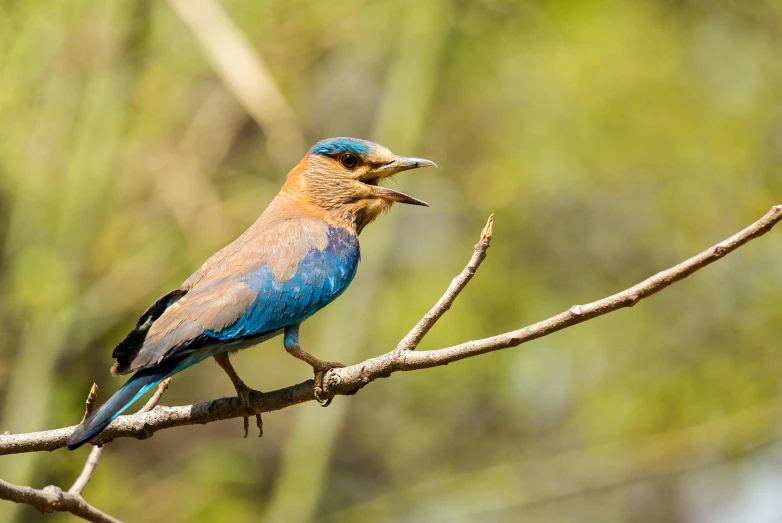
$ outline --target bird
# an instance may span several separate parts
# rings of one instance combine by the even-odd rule
[[[111,353],[116,362],[110,370],[113,376],[134,374],[121,388],[77,427],[66,443],[71,451],[88,442],[145,393],[169,377],[212,357],[229,377],[245,410],[249,414],[251,390],[238,375],[229,360],[229,355],[282,334],[284,350],[313,367],[315,399],[326,405],[330,399],[321,398],[324,372],[343,364],[321,360],[303,350],[299,344],[300,324],[340,296],[352,282],[360,259],[359,233],[395,202],[428,207],[426,202],[378,184],[384,179],[403,171],[437,165],[430,160],[396,155],[384,146],[358,138],[336,137],[317,142],[288,174],[281,189],[258,219],[240,236],[213,255],[178,288],[162,296],[142,314],[136,325]],[[244,417],[245,438],[248,430],[248,417]],[[261,418],[256,417],[262,435]]]

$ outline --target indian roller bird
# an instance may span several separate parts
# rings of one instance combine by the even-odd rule
[[[381,180],[402,171],[436,165],[430,160],[398,156],[379,144],[352,138],[332,138],[317,143],[289,173],[280,191],[257,221],[235,240],[211,257],[178,288],[160,298],[142,314],[136,325],[111,354],[117,360],[111,370],[113,376],[135,373],[114,395],[80,424],[68,440],[68,448],[75,449],[91,439],[146,392],[167,378],[209,358],[214,358],[230,378],[245,410],[249,411],[250,389],[237,374],[229,360],[229,354],[283,334],[283,345],[291,355],[308,363],[315,373],[315,398],[322,402],[322,380],[325,372],[342,364],[320,360],[301,349],[298,338],[300,324],[341,295],[353,280],[360,258],[358,236],[367,225],[396,202],[425,206],[429,204],[401,192],[380,186]],[[248,421],[245,416],[245,437]]]

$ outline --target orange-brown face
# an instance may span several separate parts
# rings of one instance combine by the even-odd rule
[[[310,202],[324,209],[327,215],[344,225],[353,224],[358,232],[395,202],[426,206],[429,204],[398,191],[379,186],[379,182],[387,177],[406,170],[436,165],[426,159],[397,156],[384,147],[367,141],[350,138],[333,138],[317,143],[302,161],[289,175],[286,185],[295,190]]]

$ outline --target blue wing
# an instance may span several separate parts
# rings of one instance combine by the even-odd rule
[[[338,297],[348,286],[354,277],[359,259],[358,241],[355,236],[344,230],[330,227],[327,247],[321,251],[312,248],[299,264],[298,269],[291,278],[283,282],[275,281],[268,264],[243,277],[242,281],[258,292],[257,297],[237,321],[226,327],[207,331],[208,336],[222,340],[231,340],[259,335],[300,323]]]

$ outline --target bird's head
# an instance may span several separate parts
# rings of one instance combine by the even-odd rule
[[[324,140],[316,144],[288,176],[282,191],[321,209],[329,220],[344,226],[355,227],[357,233],[395,202],[425,206],[429,204],[398,191],[380,186],[379,181],[402,171],[436,165],[430,160],[396,155],[383,146],[364,140],[340,137]]]

